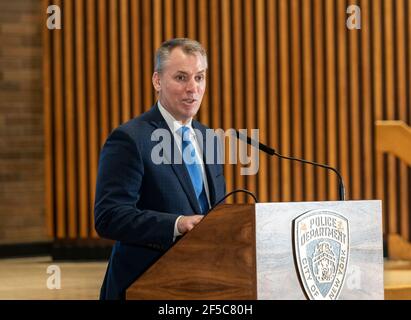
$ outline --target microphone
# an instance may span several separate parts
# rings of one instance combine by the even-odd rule
[[[331,170],[338,176],[339,184],[339,195],[340,201],[345,201],[345,188],[343,180],[341,174],[334,168],[330,166],[303,159],[296,158],[287,156],[284,156],[280,154],[275,150],[261,143],[256,141],[245,135],[241,133],[237,130],[235,130],[237,139],[241,140],[252,146],[257,148],[262,151],[272,156],[276,156],[280,158],[290,160],[297,161],[308,164],[321,167],[326,169]]]

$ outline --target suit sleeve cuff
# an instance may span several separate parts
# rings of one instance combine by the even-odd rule
[[[173,242],[175,241],[176,237],[180,236],[183,234],[178,231],[178,229],[177,224],[178,226],[178,221],[184,216],[180,215],[176,220],[174,226],[174,233]]]

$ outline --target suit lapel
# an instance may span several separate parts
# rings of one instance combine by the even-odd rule
[[[212,207],[216,201],[216,178],[215,180],[216,174],[216,168],[215,170],[216,162],[216,156],[214,156],[213,161],[214,159],[214,164],[208,164],[206,163],[207,159],[206,155],[207,155],[206,131],[203,127],[201,127],[197,121],[193,121],[193,128],[200,130],[202,134],[202,145],[199,146],[202,150],[202,156],[207,177],[208,189],[209,189],[210,203]],[[214,145],[214,151],[218,150],[216,149]],[[200,139],[197,140],[200,141]]]
[[[164,157],[168,160],[183,189],[186,194],[189,201],[195,213],[199,214],[201,211],[189,174],[185,166],[182,162],[181,158],[181,154],[176,143],[173,135],[171,131],[166,122],[162,116],[156,104],[151,111],[153,113],[151,118],[149,122],[156,129],[167,129],[171,136],[171,147],[164,145],[163,147]]]
[[[199,214],[201,213],[201,209],[198,202],[190,177],[185,165],[183,164],[177,164],[173,162],[171,163],[172,169],[173,169],[183,188],[193,208],[195,213]],[[180,152],[177,147],[178,146],[174,145],[176,152]]]
[[[215,187],[216,185],[215,174],[216,174],[214,169],[215,165],[209,165],[205,164],[205,168],[207,176],[207,180],[209,189],[210,199],[211,206],[213,206],[216,202],[217,201],[216,196],[216,191]]]

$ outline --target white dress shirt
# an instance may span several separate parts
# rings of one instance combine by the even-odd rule
[[[211,206],[210,204],[209,191],[206,173],[204,163],[202,157],[203,153],[198,142],[197,137],[194,130],[192,126],[192,120],[191,118],[187,124],[182,124],[182,122],[177,120],[161,105],[160,100],[157,103],[159,110],[161,114],[165,120],[173,135],[175,141],[179,150],[181,154],[182,150],[182,138],[178,131],[183,125],[189,128],[189,138],[195,149],[197,159],[196,163],[200,164],[202,176],[206,194],[209,207]],[[180,215],[177,219],[175,223],[174,230],[174,239],[181,234],[178,230],[177,224],[182,215]]]

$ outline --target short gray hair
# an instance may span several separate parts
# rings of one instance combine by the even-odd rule
[[[163,71],[165,62],[167,61],[170,54],[173,49],[177,48],[181,48],[185,54],[189,54],[193,55],[197,53],[201,54],[205,59],[206,63],[206,69],[208,65],[206,52],[204,48],[198,41],[186,38],[175,38],[170,40],[163,42],[156,52],[155,57],[155,66],[154,71],[160,73]]]

